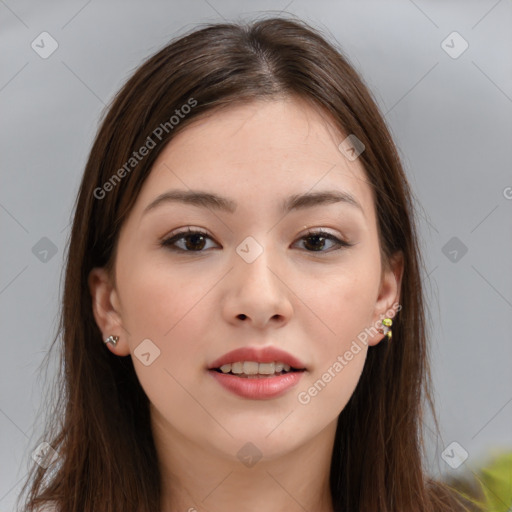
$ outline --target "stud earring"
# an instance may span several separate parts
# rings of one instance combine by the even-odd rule
[[[391,328],[392,324],[392,319],[390,318],[385,318],[382,320],[383,328],[379,329],[379,332],[383,333],[387,337],[390,342],[392,337],[392,332]]]
[[[115,347],[119,339],[119,337],[117,336],[111,335],[103,342],[106,344],[110,344]]]

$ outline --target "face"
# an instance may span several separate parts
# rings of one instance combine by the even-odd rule
[[[268,458],[278,457],[327,432],[334,433],[336,419],[352,395],[364,366],[368,346],[377,344],[384,336],[374,331],[363,343],[361,333],[381,320],[398,300],[400,271],[382,272],[374,201],[360,160],[349,161],[337,147],[347,137],[337,132],[324,115],[301,100],[286,99],[237,106],[198,121],[179,133],[159,156],[121,230],[115,264],[115,281],[109,279],[103,269],[94,269],[90,277],[96,319],[105,338],[114,333],[121,337],[113,352],[132,357],[137,375],[150,401],[153,422],[162,433],[234,461],[241,446],[250,441]],[[240,365],[244,371],[273,372],[291,355],[295,359],[287,375],[252,377],[231,375],[237,365],[218,370],[221,356],[240,348],[252,348],[255,352],[226,357],[225,363],[266,361],[269,365]],[[193,190],[223,197],[225,202],[208,199],[186,202],[161,196],[167,193],[189,193]],[[291,197],[323,192],[345,194],[345,200],[316,201],[311,198],[291,204]],[[283,352],[263,351],[269,347]]]

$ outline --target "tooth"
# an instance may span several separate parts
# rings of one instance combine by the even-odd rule
[[[221,365],[220,369],[222,372],[223,373],[227,373],[231,371],[232,364],[226,364],[222,366]]]
[[[276,363],[273,362],[269,363],[259,363],[258,373],[262,374],[268,374],[266,375],[274,374],[275,370],[275,364]]]
[[[237,374],[245,373],[244,372],[243,367],[243,363],[241,362],[236,362],[231,364],[231,369],[232,373]]]
[[[278,362],[276,363],[275,364],[275,373],[282,372],[282,371],[284,367],[284,363]]]
[[[285,372],[286,371],[289,372],[291,367],[289,366],[291,365],[286,364],[285,363],[283,368]]]
[[[259,363],[258,362],[250,361],[245,361],[243,364],[243,373],[247,374],[248,375],[254,375],[258,374]]]

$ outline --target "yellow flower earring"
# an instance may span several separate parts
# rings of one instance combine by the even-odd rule
[[[393,323],[391,318],[384,318],[382,321],[383,327],[378,330],[386,336],[387,336],[389,342],[390,341],[391,341],[392,336],[392,332],[391,328],[392,324]]]

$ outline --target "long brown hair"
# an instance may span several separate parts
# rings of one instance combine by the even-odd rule
[[[383,264],[400,250],[404,257],[400,313],[394,318],[392,343],[385,340],[370,349],[356,390],[339,417],[332,458],[330,481],[335,512],[433,512],[464,510],[453,490],[425,476],[422,425],[424,406],[428,403],[435,419],[431,390],[421,273],[422,264],[417,238],[413,197],[387,126],[366,86],[338,47],[299,19],[271,18],[245,23],[208,24],[171,42],[142,64],[112,100],[93,144],[78,194],[68,248],[60,327],[51,349],[60,339],[61,370],[56,381],[60,398],[53,405],[43,440],[59,453],[58,460],[46,470],[34,463],[24,489],[29,487],[24,510],[31,512],[49,500],[64,512],[157,512],[160,504],[160,485],[156,452],[151,433],[148,399],[139,383],[130,357],[118,357],[106,350],[92,312],[88,276],[93,266],[112,268],[119,231],[159,153],[170,140],[192,122],[238,103],[297,95],[323,111],[344,134],[354,134],[366,147],[360,158],[374,193]],[[134,151],[150,146],[148,136],[154,144],[143,158],[132,161]]]

